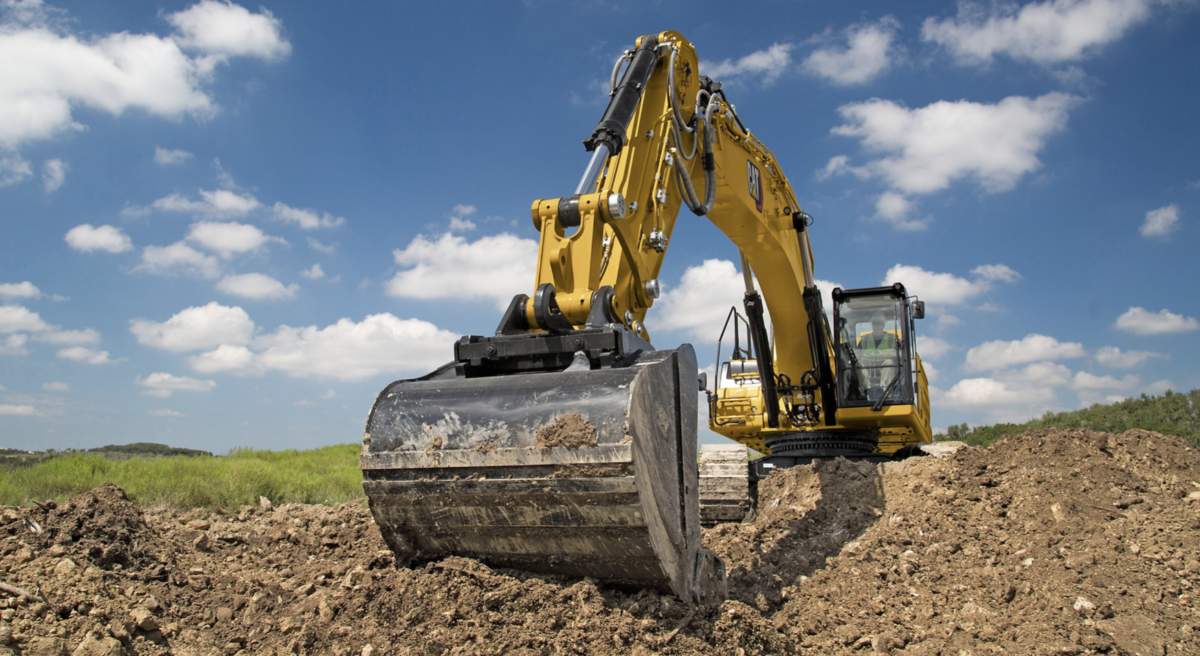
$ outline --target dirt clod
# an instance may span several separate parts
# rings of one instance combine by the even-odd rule
[[[578,413],[570,413],[557,417],[554,422],[539,429],[536,434],[537,446],[541,448],[558,447],[585,447],[597,445],[596,431],[595,427]]]
[[[760,485],[753,521],[707,529],[704,544],[726,560],[732,598],[714,610],[691,609],[670,595],[489,567],[469,558],[453,557],[413,569],[396,567],[364,506],[248,506],[235,515],[137,509],[116,486],[103,486],[53,507],[0,508],[0,582],[45,595],[46,604],[0,593],[0,653],[96,656],[187,654],[314,654],[390,656],[394,654],[856,654],[1199,654],[1197,589],[1200,585],[1200,456],[1180,440],[1142,431],[1113,435],[1049,429],[1004,439],[987,449],[966,448],[947,458],[916,458],[883,466],[837,461],[778,471]],[[208,550],[193,549],[194,539],[212,534]]]

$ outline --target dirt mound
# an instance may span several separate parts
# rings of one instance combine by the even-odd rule
[[[920,458],[881,467],[837,461],[777,472],[760,485],[754,520],[707,530],[704,544],[722,555],[730,572],[731,600],[709,613],[694,611],[667,594],[609,588],[589,580],[568,580],[489,568],[471,559],[449,558],[415,569],[396,567],[366,509],[357,504],[243,509],[235,515],[136,509],[117,488],[105,486],[53,509],[0,508],[0,581],[46,597],[46,604],[0,594],[0,656],[12,654],[278,654],[400,655],[485,654],[773,654],[1199,653],[1192,628],[1200,619],[1193,588],[1200,584],[1200,457],[1180,440],[1140,431],[1109,435],[1077,431],[1040,431],[1004,440],[985,450],[967,448],[946,459]],[[31,533],[28,521],[38,521],[43,533]]]
[[[535,434],[538,448],[561,447],[581,447],[597,445],[596,431],[595,427],[578,413],[570,413],[557,417],[554,422],[539,429]]]

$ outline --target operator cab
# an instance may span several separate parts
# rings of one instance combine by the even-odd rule
[[[924,317],[924,302],[908,298],[903,284],[897,283],[891,286],[850,290],[833,289],[838,407],[869,407],[877,411],[889,405],[914,405],[917,380],[913,365],[914,341],[913,319]]]

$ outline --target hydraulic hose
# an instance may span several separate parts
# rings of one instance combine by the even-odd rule
[[[690,177],[679,157],[673,160],[673,166],[677,180],[683,192],[683,201],[695,215],[702,216],[708,213],[712,208],[715,201],[715,163],[713,159],[712,142],[712,115],[719,108],[719,104],[715,102],[710,102],[706,109],[702,133],[704,145],[704,165],[706,193],[704,203],[699,202]]]

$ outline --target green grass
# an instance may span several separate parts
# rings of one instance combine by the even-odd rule
[[[33,500],[64,500],[108,481],[124,489],[133,502],[141,506],[168,506],[180,509],[200,508],[233,510],[243,505],[257,505],[259,496],[265,496],[275,504],[292,503],[331,504],[363,500],[362,476],[357,463],[359,444],[345,444],[304,451],[289,450],[276,452],[238,449],[225,456],[164,457],[149,459],[109,460],[99,455],[79,453],[53,458],[33,465],[0,471],[0,505],[24,505]]]
[[[1137,428],[1182,437],[1194,447],[1200,447],[1200,390],[1193,390],[1187,393],[1175,393],[1168,390],[1165,394],[1135,397],[1111,404],[1096,404],[1088,408],[1068,412],[1054,413],[1048,412],[1041,417],[1022,424],[1002,424],[972,427],[965,423],[950,426],[946,432],[935,435],[935,440],[959,440],[975,446],[987,446],[1003,435],[1019,435],[1027,430],[1049,428],[1083,428],[1099,432],[1118,433]]]

